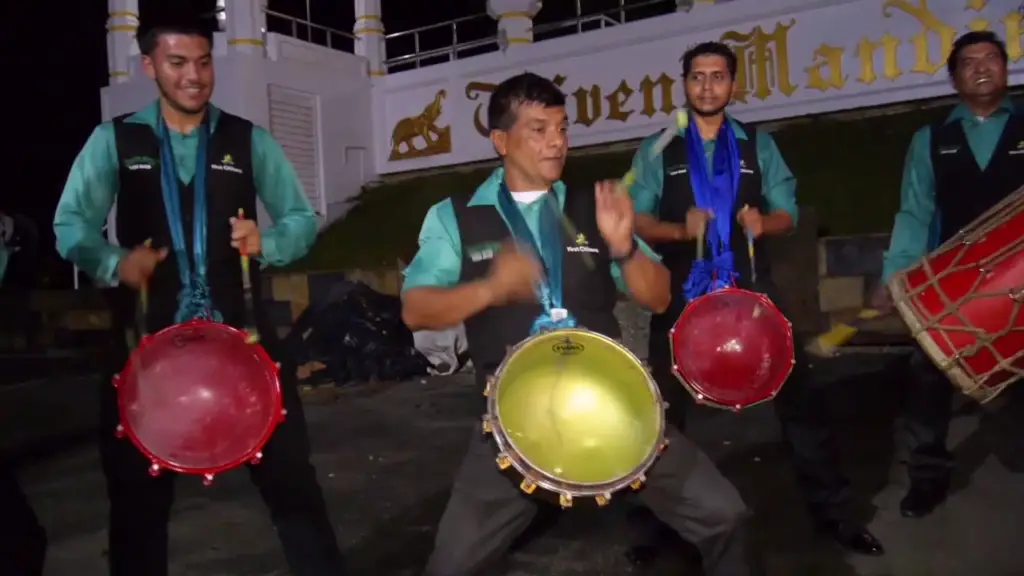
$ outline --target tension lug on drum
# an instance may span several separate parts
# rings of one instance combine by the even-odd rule
[[[520,488],[524,493],[529,494],[533,494],[537,487],[536,483],[535,483],[528,479],[524,478],[520,484]]]
[[[499,469],[503,471],[508,469],[512,465],[511,459],[506,454],[502,453],[497,457],[496,461]]]
[[[571,495],[562,493],[563,494],[559,494],[559,504],[561,508],[566,509],[573,507],[573,498]]]

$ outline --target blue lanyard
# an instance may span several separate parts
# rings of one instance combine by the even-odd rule
[[[160,141],[162,195],[172,241],[172,247],[176,257],[181,285],[175,321],[180,323],[198,317],[220,320],[219,314],[212,309],[212,302],[207,284],[207,264],[206,255],[207,233],[207,194],[206,185],[208,146],[210,135],[209,117],[208,113],[198,128],[199,132],[193,188],[193,242],[191,263],[185,245],[181,203],[180,182],[169,131],[165,121],[161,116],[156,130]]]
[[[508,224],[514,238],[518,242],[526,244],[543,263],[546,272],[545,277],[537,288],[539,301],[544,311],[534,322],[531,333],[535,334],[544,329],[566,328],[575,326],[575,319],[563,307],[563,247],[560,221],[561,211],[558,206],[553,191],[549,190],[540,200],[545,205],[541,206],[539,231],[540,241],[539,246],[517,206],[507,186],[503,180],[498,192],[498,207]]]

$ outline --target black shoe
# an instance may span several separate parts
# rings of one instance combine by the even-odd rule
[[[900,502],[900,511],[903,516],[909,518],[922,518],[929,515],[947,499],[948,491],[948,483],[940,482],[913,482],[907,494]]]
[[[833,539],[846,550],[854,553],[871,556],[880,556],[885,554],[883,546],[874,535],[861,525],[846,521],[822,520],[817,523],[818,532]]]

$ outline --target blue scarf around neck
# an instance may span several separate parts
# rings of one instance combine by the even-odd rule
[[[544,196],[537,200],[544,203],[540,211],[539,246],[502,177],[497,197],[499,210],[504,217],[516,242],[530,249],[544,265],[546,275],[537,288],[538,298],[544,312],[535,319],[531,331],[531,335],[547,330],[576,327],[576,320],[563,306],[563,290],[562,273],[564,248],[563,247],[560,219],[561,212],[553,191],[549,190]]]
[[[711,247],[711,259],[694,260],[684,289],[685,299],[689,301],[708,293],[733,284],[737,275],[734,269],[734,257],[730,243],[740,174],[740,161],[737,141],[729,119],[724,119],[717,135],[709,174],[703,139],[692,116],[686,130],[685,140],[691,187],[698,208],[711,211],[713,215],[703,240]]]
[[[186,248],[183,225],[180,177],[177,170],[169,129],[161,115],[157,127],[157,134],[160,141],[160,162],[162,195],[172,241],[172,247],[177,262],[181,287],[178,297],[178,308],[175,315],[175,322],[179,323],[198,318],[221,321],[221,316],[213,307],[207,279],[207,196],[206,183],[208,146],[210,135],[209,112],[199,126],[193,189],[193,241],[191,262]]]

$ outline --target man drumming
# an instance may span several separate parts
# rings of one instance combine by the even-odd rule
[[[169,13],[163,21],[144,20],[137,33],[144,71],[157,85],[159,100],[139,111],[99,125],[73,164],[53,222],[59,252],[102,285],[115,285],[115,322],[120,332],[133,325],[134,290],[146,283],[150,297],[144,326],[151,332],[196,317],[206,309],[230,325],[243,328],[246,319],[239,249],[272,266],[282,266],[306,254],[315,239],[318,224],[295,173],[280,147],[267,131],[209,104],[214,84],[212,45],[215,22]],[[248,471],[268,507],[292,574],[313,576],[336,576],[342,572],[340,552],[310,456],[310,447],[293,367],[281,369],[283,400],[288,415],[263,450],[264,459]],[[110,501],[109,550],[110,573],[115,576],[168,575],[168,521],[173,498],[174,474],[148,475],[149,461],[129,442],[113,435],[118,422],[116,390],[106,382],[101,387],[101,455]],[[276,357],[274,331],[267,325],[260,305],[260,271],[252,267],[256,322],[269,353]],[[261,233],[255,221],[257,197],[263,203],[275,224]],[[120,247],[110,244],[100,231],[116,202],[114,230]],[[120,370],[127,360],[127,348],[113,355],[111,370]],[[246,218],[235,218],[242,207]]]
[[[591,190],[568,190],[559,180],[567,155],[565,96],[553,82],[528,72],[502,82],[492,94],[487,110],[491,140],[503,162],[477,190],[458,193],[430,208],[420,233],[420,250],[408,268],[402,295],[403,318],[411,329],[442,329],[465,322],[469,349],[481,387],[505,356],[507,348],[523,340],[540,327],[570,327],[578,323],[613,338],[620,337],[620,327],[613,313],[618,288],[641,305],[659,312],[669,303],[668,273],[650,250],[633,236],[633,210],[628,194],[617,192],[614,183],[604,181]],[[758,573],[749,563],[745,532],[748,511],[734,488],[694,445],[669,426],[670,445],[654,465],[639,498],[664,521],[701,550],[706,573],[712,576],[739,576]],[[426,569],[427,576],[469,576],[483,573],[527,527],[536,513],[536,503],[500,472],[495,462],[497,448],[475,427],[436,536],[435,547]],[[590,252],[570,251],[577,237],[564,234],[559,221],[565,215],[594,249]]]
[[[647,151],[657,137],[645,139],[633,160],[638,181],[630,188],[635,201],[637,234],[657,249],[672,274],[672,303],[666,311],[651,317],[648,363],[670,405],[670,419],[683,429],[687,407],[694,403],[672,374],[672,361],[667,334],[688,301],[683,292],[696,255],[695,237],[721,217],[737,221],[728,240],[733,256],[732,271],[739,287],[764,292],[779,303],[766,258],[757,258],[757,282],[752,283],[746,233],[755,237],[755,251],[760,249],[762,236],[787,234],[796,223],[795,180],[771,137],[737,121],[724,112],[733,95],[737,60],[730,48],[716,41],[693,46],[683,57],[683,73],[691,125],[670,142],[661,157],[652,162]],[[796,366],[775,403],[783,434],[818,528],[851,551],[874,555],[883,554],[882,546],[866,529],[849,519],[849,491],[831,440],[822,388],[811,383],[808,361],[797,346]],[[718,213],[696,202],[698,186],[710,191],[710,198],[736,198],[732,206]],[[730,270],[718,270],[719,277],[726,277]],[[730,189],[736,181],[739,189]]]
[[[886,313],[894,308],[886,283],[897,271],[909,267],[1024,184],[1024,158],[1017,146],[1024,140],[1024,120],[1007,97],[1008,57],[1004,43],[991,31],[968,32],[956,40],[947,61],[948,73],[961,101],[943,122],[921,128],[913,136],[906,159],[901,192],[901,207],[894,221],[890,248],[884,258],[882,284],[873,299],[873,306]],[[919,348],[912,356],[905,407],[907,429],[912,446],[908,466],[910,489],[900,504],[901,515],[914,518],[927,516],[946,500],[953,459],[946,447],[955,388]]]

